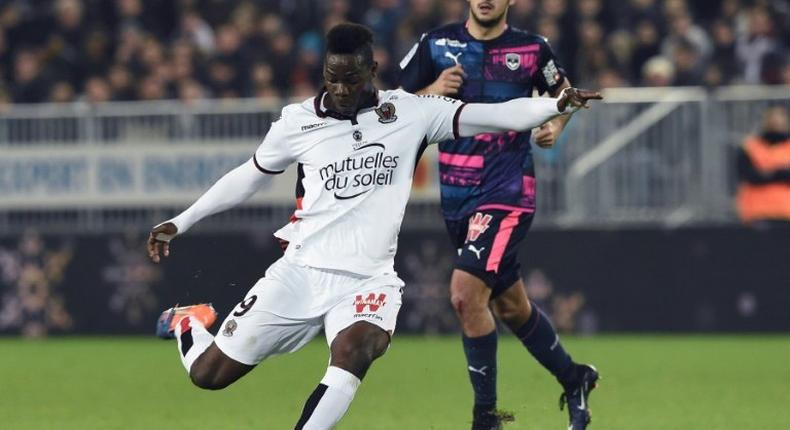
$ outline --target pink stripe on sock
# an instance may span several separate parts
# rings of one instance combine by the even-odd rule
[[[439,158],[440,163],[449,165],[473,168],[483,168],[484,164],[484,157],[480,155],[466,155],[456,154],[440,153]]]
[[[508,244],[514,228],[518,225],[519,217],[522,212],[514,211],[505,217],[500,224],[499,229],[496,235],[493,243],[491,252],[487,261],[486,270],[498,273],[498,269]]]

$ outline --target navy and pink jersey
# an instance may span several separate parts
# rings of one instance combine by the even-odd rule
[[[465,102],[488,103],[502,102],[520,97],[530,97],[535,89],[540,93],[555,92],[565,80],[565,72],[558,63],[545,38],[510,27],[499,37],[486,41],[476,40],[469,34],[463,22],[445,26],[425,34],[402,61],[400,85],[409,92],[415,92],[433,83],[444,69],[461,64],[467,76],[457,98]],[[442,209],[445,219],[456,220],[468,217],[477,210],[498,209],[508,211],[533,213],[536,206],[535,176],[530,144],[530,133],[510,133],[501,134],[482,134],[474,137],[442,142],[439,146],[439,157]]]

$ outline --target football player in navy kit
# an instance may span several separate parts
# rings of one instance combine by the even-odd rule
[[[518,252],[532,221],[536,208],[536,185],[529,132],[488,133],[439,143],[439,161],[442,210],[449,235],[458,252],[450,287],[452,303],[462,324],[464,349],[475,397],[473,430],[500,429],[502,421],[510,418],[496,411],[496,358],[497,336],[494,314],[519,338],[528,350],[563,385],[562,404],[567,403],[571,430],[585,429],[590,420],[587,397],[596,384],[598,373],[594,366],[575,363],[564,349],[549,319],[527,296],[519,273]],[[477,103],[497,103],[521,97],[530,97],[534,90],[556,96],[571,85],[544,37],[507,26],[507,11],[513,0],[470,0],[470,13],[467,22],[450,24],[424,34],[402,61],[401,88],[417,94],[437,94]],[[547,147],[553,145],[571,115],[563,115],[545,123],[531,137],[538,146]]]

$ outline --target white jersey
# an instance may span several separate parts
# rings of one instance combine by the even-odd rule
[[[286,259],[300,265],[370,275],[393,273],[398,236],[412,184],[413,174],[419,157],[427,144],[456,137],[458,115],[464,103],[453,99],[435,96],[416,96],[401,90],[379,91],[376,106],[360,110],[355,119],[339,119],[326,113],[321,96],[284,107],[281,119],[275,122],[254,155],[255,166],[265,173],[278,173],[294,162],[301,165],[300,181],[305,190],[300,207],[295,214],[299,220],[280,229],[275,235],[290,242],[285,255]]]
[[[299,163],[300,181],[305,193],[295,214],[300,220],[279,230],[276,235],[291,242],[284,258],[295,264],[321,269],[331,269],[368,276],[392,274],[398,235],[411,187],[416,161],[428,143],[481,133],[501,133],[507,131],[523,131],[539,125],[559,114],[557,99],[521,98],[495,104],[465,104],[453,99],[433,95],[417,96],[399,90],[377,92],[377,100],[372,100],[353,118],[343,117],[323,109],[321,96],[284,108],[282,118],[274,123],[252,158],[223,176],[191,206],[169,222],[175,225],[177,234],[183,234],[199,220],[239,204],[292,163]],[[175,235],[159,232],[157,240],[169,241]]]

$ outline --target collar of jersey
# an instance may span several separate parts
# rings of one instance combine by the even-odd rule
[[[510,25],[506,25],[506,27],[502,34],[492,39],[483,40],[477,39],[469,33],[468,24],[468,20],[463,23],[463,31],[467,37],[471,40],[486,44],[494,43],[497,42],[508,34],[509,34],[512,28]]]
[[[347,115],[328,109],[322,109],[322,103],[323,99],[326,94],[326,88],[323,86],[314,100],[314,107],[316,115],[320,118],[331,117],[340,120],[348,120],[356,124],[356,116],[359,111],[368,108],[376,107],[378,104],[378,90],[374,89],[374,90],[370,97],[366,98],[361,104],[357,111],[353,116]]]

